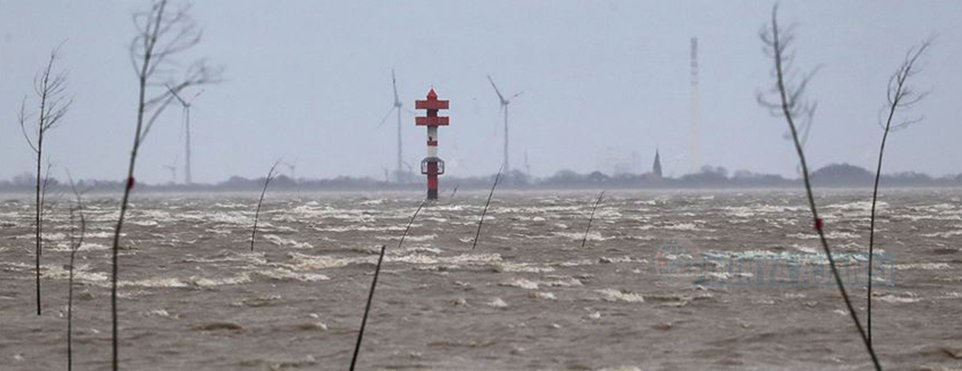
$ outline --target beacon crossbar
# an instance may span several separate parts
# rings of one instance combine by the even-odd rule
[[[438,116],[438,110],[445,110],[449,108],[449,100],[440,100],[433,87],[428,92],[425,100],[415,100],[415,108],[419,110],[422,109],[426,110],[426,116],[421,116],[415,117],[415,122],[416,126],[427,126],[427,153],[426,158],[422,159],[420,167],[421,173],[427,176],[427,200],[436,200],[438,197],[438,176],[444,173],[444,162],[438,155],[438,126],[449,126],[449,117],[443,116]]]

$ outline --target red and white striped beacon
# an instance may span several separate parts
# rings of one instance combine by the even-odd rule
[[[436,200],[438,197],[438,175],[444,174],[444,161],[438,157],[438,126],[449,126],[449,117],[443,116],[438,116],[438,111],[443,109],[445,110],[449,108],[449,100],[439,100],[438,96],[433,87],[428,92],[425,100],[416,100],[415,105],[415,109],[422,109],[426,110],[426,116],[419,116],[415,118],[416,126],[427,126],[427,155],[421,162],[421,173],[427,175],[427,200]]]

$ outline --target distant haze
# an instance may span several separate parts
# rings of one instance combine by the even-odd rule
[[[396,69],[401,98],[408,109],[434,85],[442,99],[451,99],[451,126],[440,128],[440,154],[448,163],[448,173],[463,176],[495,173],[502,159],[499,101],[484,76],[490,73],[504,93],[526,92],[510,104],[512,168],[525,171],[525,152],[533,175],[550,175],[561,169],[647,172],[659,147],[666,175],[678,176],[688,171],[689,113],[689,39],[700,38],[701,159],[709,165],[794,176],[797,160],[790,143],[782,139],[786,124],[756,105],[755,93],[770,86],[770,61],[762,54],[757,32],[770,17],[771,1],[282,1],[196,1],[191,15],[205,28],[204,40],[182,62],[201,56],[226,67],[226,82],[210,87],[195,101],[192,113],[193,177],[196,182],[217,182],[233,175],[261,177],[278,157],[296,164],[297,177],[367,176],[380,178],[395,165],[395,121],[375,128],[392,103],[391,68]],[[962,172],[962,35],[960,1],[794,1],[781,4],[781,20],[798,23],[797,67],[822,67],[809,92],[820,103],[807,149],[814,168],[841,161],[872,168],[881,132],[875,120],[885,100],[885,84],[909,48],[932,35],[938,35],[914,83],[933,93],[910,114],[926,116],[925,122],[895,134],[889,142],[885,171],[923,171],[935,175]],[[136,83],[126,50],[134,32],[130,12],[149,7],[146,1],[0,1],[0,179],[33,170],[32,156],[15,119],[23,96],[32,92],[32,81],[53,48],[65,40],[60,66],[70,71],[69,88],[76,100],[62,127],[48,133],[47,151],[57,178],[68,168],[75,178],[123,179],[135,121]],[[184,168],[180,106],[171,106],[145,143],[137,173],[146,182],[170,181],[169,164]],[[404,113],[404,159],[415,166],[425,154],[425,131]]]

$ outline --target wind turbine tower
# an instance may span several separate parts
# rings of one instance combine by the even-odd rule
[[[164,168],[168,169],[171,173],[171,180],[170,184],[176,184],[176,173],[177,167],[174,165],[164,165]]]
[[[530,175],[531,173],[531,169],[528,156],[528,152],[529,151],[525,150],[524,155],[524,162],[525,170],[526,174]]]
[[[510,177],[509,145],[508,107],[512,100],[521,95],[523,91],[517,93],[506,99],[500,92],[490,75],[487,76],[498,97],[500,102],[500,109],[503,113],[504,129],[503,156],[503,172]]]
[[[392,113],[396,113],[397,121],[397,154],[395,176],[398,183],[402,183],[405,179],[403,165],[403,155],[402,132],[401,113],[403,109],[403,104],[399,98],[394,70],[392,68],[392,82],[394,98],[394,102],[392,108],[387,112],[378,125],[378,129],[385,123]]]
[[[699,90],[698,67],[698,40],[696,36],[690,39],[690,65],[691,69],[690,78],[690,136],[689,151],[690,171],[693,173],[699,172],[701,166],[700,151],[700,103]]]
[[[203,91],[202,89],[189,100],[185,100],[175,91],[168,86],[168,90],[169,90],[182,106],[183,111],[185,134],[185,150],[186,154],[185,159],[184,179],[186,184],[192,184],[191,163],[191,148],[190,125],[190,111],[192,103]]]

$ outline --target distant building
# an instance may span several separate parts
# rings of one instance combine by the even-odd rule
[[[656,149],[656,152],[654,161],[652,169],[652,174],[656,177],[654,178],[658,179],[662,178],[662,167],[660,161],[660,155],[658,149]]]

